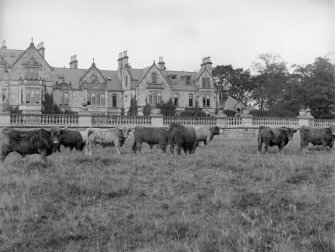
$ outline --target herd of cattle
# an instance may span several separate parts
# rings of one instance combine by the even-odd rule
[[[97,144],[104,147],[111,146],[115,146],[118,154],[120,154],[120,148],[128,137],[131,130],[130,128],[114,128],[104,129],[90,128],[83,132],[56,127],[50,129],[28,130],[18,130],[6,127],[2,129],[0,135],[0,161],[3,162],[10,152],[17,152],[23,157],[28,154],[40,154],[43,161],[46,157],[54,152],[59,151],[61,146],[73,148],[82,151],[86,145],[86,155],[92,155],[92,147]],[[212,140],[215,135],[220,135],[220,130],[217,126],[196,128],[188,127],[175,123],[171,123],[168,128],[160,127],[143,127],[137,126],[133,130],[134,141],[132,147],[134,154],[137,151],[141,152],[142,142],[148,143],[151,149],[155,145],[159,145],[162,152],[166,152],[167,146],[170,145],[170,151],[173,155],[176,147],[178,155],[183,150],[185,154],[193,154],[201,141],[205,146]],[[333,147],[335,136],[335,125],[325,128],[315,128],[303,126],[298,129],[283,127],[274,128],[265,126],[260,126],[258,132],[258,150],[262,153],[262,146],[265,145],[265,152],[268,152],[268,146],[278,146],[280,152],[293,136],[293,134],[299,130],[301,139],[300,144],[301,149],[306,148],[309,144]]]

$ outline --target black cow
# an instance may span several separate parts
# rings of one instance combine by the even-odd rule
[[[194,153],[197,146],[197,139],[195,129],[191,127],[188,127],[174,123],[169,124],[169,138],[170,150],[173,155],[174,153],[174,148],[176,144],[177,146],[177,152],[180,156],[181,152],[181,148],[183,148],[185,154],[189,151],[189,155]]]
[[[258,151],[262,153],[262,148],[263,142],[265,145],[265,152],[268,152],[268,146],[278,146],[280,152],[281,152],[284,146],[287,145],[288,141],[292,139],[294,133],[298,130],[293,128],[283,127],[275,128],[264,126],[260,126],[258,132]]]
[[[142,143],[145,142],[149,144],[150,149],[152,149],[155,144],[159,144],[161,151],[165,153],[168,144],[169,138],[169,134],[167,129],[160,127],[144,127],[136,126],[133,133],[134,137],[134,141],[132,149],[135,154],[137,149],[141,152]]]
[[[12,152],[17,152],[23,157],[27,154],[40,154],[43,161],[46,161],[46,157],[54,152],[59,142],[60,136],[60,129],[56,127],[53,127],[49,130],[43,129],[27,131],[11,129],[12,128],[5,128],[1,131],[0,136],[0,159],[1,163],[3,163],[8,154]]]
[[[300,135],[301,139],[300,144],[301,149],[303,149],[307,147],[310,142],[314,145],[322,145],[324,148],[328,146],[332,148],[334,144],[335,135],[335,131],[333,131],[331,127],[323,128],[315,128],[304,126],[302,126],[300,130]]]
[[[60,133],[60,138],[59,142],[57,146],[57,150],[60,151],[60,148],[62,144],[66,149],[66,147],[70,147],[71,152],[72,151],[74,147],[78,152],[78,150],[82,151],[85,145],[85,141],[84,143],[81,133],[79,131],[71,130],[61,130]]]

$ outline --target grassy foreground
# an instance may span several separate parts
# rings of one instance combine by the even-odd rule
[[[335,193],[335,178],[334,174],[335,162],[335,151],[330,152],[317,148],[303,153],[299,150],[298,139],[295,139],[286,146],[280,155],[277,148],[271,148],[269,155],[257,155],[256,137],[247,140],[222,138],[214,138],[209,147],[196,149],[196,155],[186,156],[173,156],[169,154],[161,154],[158,149],[149,150],[148,146],[144,144],[142,150],[144,154],[131,154],[131,139],[122,148],[122,156],[117,156],[114,148],[96,148],[92,157],[86,157],[82,152],[72,152],[68,150],[49,156],[47,164],[40,162],[40,158],[34,155],[23,158],[16,154],[11,154],[0,168],[0,251],[207,251],[335,251]]]

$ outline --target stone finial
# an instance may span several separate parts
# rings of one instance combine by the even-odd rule
[[[2,47],[0,48],[6,49],[7,48],[6,45],[6,40],[3,40],[2,43]]]

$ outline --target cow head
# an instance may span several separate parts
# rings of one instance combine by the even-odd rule
[[[214,126],[213,128],[212,126],[213,131],[213,135],[220,135],[220,130],[218,126]]]
[[[58,145],[60,138],[60,137],[64,130],[68,128],[70,126],[68,126],[63,128],[55,127],[51,127],[50,129],[51,139],[54,145]]]
[[[296,132],[297,132],[298,129],[295,129],[287,127],[282,127],[282,129],[281,127],[282,131],[284,134],[288,139],[289,140],[291,140],[293,138],[293,134]]]
[[[126,128],[122,128],[123,137],[126,138],[128,137],[131,130],[131,128],[125,127]]]

